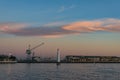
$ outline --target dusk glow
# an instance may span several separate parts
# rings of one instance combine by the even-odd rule
[[[119,9],[120,5],[120,1],[119,0],[113,1],[115,0],[100,0],[102,1],[94,0],[58,0],[26,0],[1,0],[0,3],[0,54],[7,54],[11,53],[18,57],[24,57],[26,56],[25,51],[28,47],[29,44],[33,47],[42,42],[46,44],[38,48],[34,51],[36,55],[40,56],[55,57],[56,55],[56,50],[58,47],[61,51],[61,56],[72,55],[88,55],[113,56],[120,56],[120,13]]]

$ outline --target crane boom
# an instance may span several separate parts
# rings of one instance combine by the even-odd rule
[[[36,46],[29,50],[31,50],[31,51],[43,45],[45,43],[42,43]]]

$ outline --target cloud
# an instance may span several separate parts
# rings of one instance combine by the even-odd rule
[[[65,30],[60,27],[47,27],[41,26],[39,27],[30,27],[21,29],[17,32],[11,32],[11,31],[7,33],[23,36],[54,36],[61,35],[74,33],[76,31],[73,31]]]
[[[61,6],[59,10],[58,9],[59,14],[61,12],[63,12],[70,9],[75,8],[75,5],[70,5],[72,6],[64,7],[66,6]]]
[[[63,7],[62,5],[58,11],[59,12],[63,12],[65,9],[64,5]]]
[[[55,23],[47,24],[43,26],[32,26],[23,24],[11,23],[7,24],[9,23],[4,23],[0,24],[0,32],[3,32],[8,34],[12,34],[18,36],[35,36],[50,37],[58,37],[63,35],[77,33],[75,31],[71,31],[62,29],[62,25],[59,22]]]
[[[49,27],[62,26],[68,23],[62,22],[51,22],[53,23],[44,24],[43,26]]]
[[[6,33],[8,34],[12,34],[18,36],[35,36],[50,37],[56,37],[72,34],[76,34],[87,33],[100,31],[115,32],[120,32],[120,20],[118,19],[101,19],[97,20],[91,20],[79,21],[71,23],[68,23],[66,24],[62,22],[58,22],[46,24],[41,26],[34,26],[29,24],[15,23],[0,23],[0,32]]]
[[[96,22],[86,21],[82,21],[80,22],[75,22],[67,25],[63,27],[63,29],[68,30],[82,32],[88,32],[100,30],[102,30],[104,29],[98,26],[101,26],[101,22]]]
[[[102,20],[85,21],[81,21],[72,23],[64,26],[63,29],[67,30],[76,31],[80,33],[83,32],[88,32],[103,31],[110,31],[108,32],[112,31],[116,32],[120,32],[120,20],[118,19],[104,19]]]
[[[15,23],[0,23],[0,31],[3,32],[12,31],[16,31],[27,26],[28,24]]]

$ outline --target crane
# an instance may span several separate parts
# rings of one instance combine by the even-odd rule
[[[31,60],[31,56],[30,56],[33,50],[43,45],[45,43],[42,43],[38,45],[32,48],[31,49],[29,44],[29,46],[27,50],[26,51],[27,56],[28,54],[27,59],[30,60]]]
[[[43,45],[45,43],[42,43],[36,46],[29,50],[31,50],[31,51]]]

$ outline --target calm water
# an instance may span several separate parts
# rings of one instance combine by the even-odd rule
[[[56,66],[56,64],[23,64],[17,63],[19,64],[0,64],[0,80],[120,80],[120,64],[61,64],[60,66]]]

